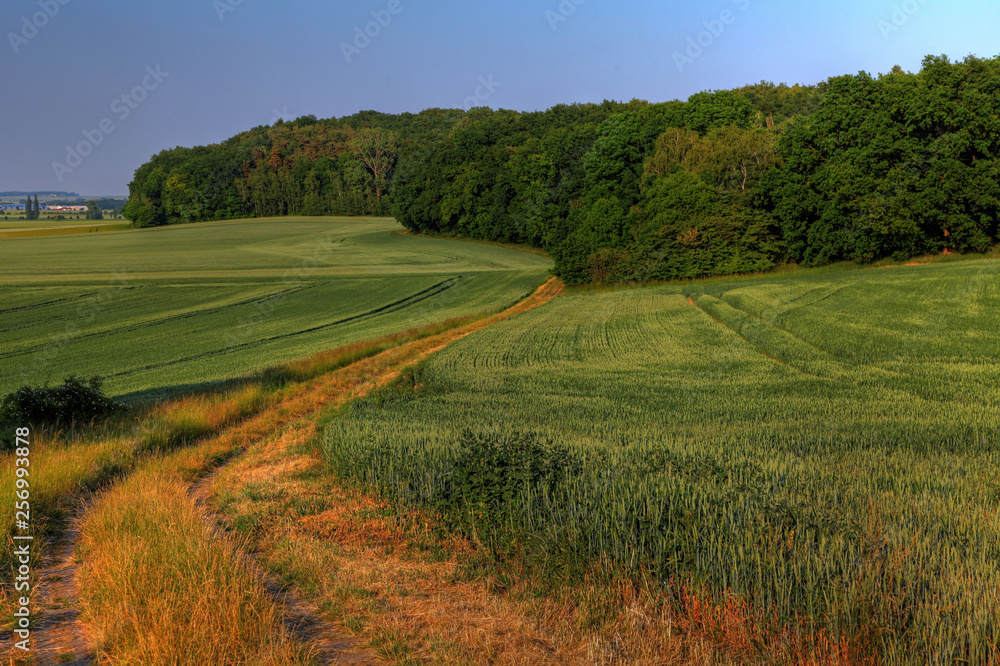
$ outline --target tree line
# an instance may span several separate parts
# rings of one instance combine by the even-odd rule
[[[87,208],[84,219],[91,220],[101,220],[104,218],[103,211],[105,208],[113,208],[116,215],[120,213],[123,205],[122,200],[116,199],[105,198],[98,200],[90,200],[86,202]],[[40,220],[42,208],[36,195],[35,194],[33,202],[30,196],[26,197],[24,207],[25,212],[24,217],[25,220]],[[50,202],[46,205],[49,208],[60,205],[80,205],[75,201],[70,203],[54,202]],[[60,215],[57,219],[62,219]]]
[[[563,105],[532,113],[476,108],[467,111],[432,109],[416,114],[389,115],[366,111],[343,119],[318,120],[311,116],[252,130],[215,146],[166,150],[138,169],[124,214],[138,226],[251,216],[302,215],[394,215],[410,231],[533,245],[547,250],[555,260],[557,274],[569,283],[642,281],[761,271],[787,261],[813,265],[842,260],[900,259],[927,253],[985,251],[996,245],[1000,210],[1000,99],[1000,58],[951,61],[946,56],[927,56],[920,71],[840,76],[814,86],[761,84],[695,94],[685,102],[651,103],[640,101]]]
[[[459,110],[430,109],[417,114],[392,115],[366,111],[343,119],[320,120],[311,115],[246,131],[218,145],[165,150],[137,169],[123,215],[137,227],[210,220],[294,215],[391,215],[391,180],[401,152],[450,130],[464,113]]]

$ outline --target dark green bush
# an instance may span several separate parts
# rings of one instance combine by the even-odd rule
[[[125,408],[124,404],[112,400],[104,395],[100,377],[81,378],[75,375],[65,378],[63,385],[53,387],[34,387],[26,386],[4,396],[0,403],[0,424],[5,428],[30,426],[37,427],[43,426],[72,427],[77,424],[91,422],[95,419],[108,416]],[[10,444],[5,437],[3,444]]]
[[[566,447],[543,439],[532,433],[481,433],[466,431],[461,436],[461,452],[455,461],[451,476],[438,501],[438,510],[457,526],[497,538],[507,529],[510,517],[518,511],[517,504],[523,501],[525,491],[534,494],[545,491],[554,492],[566,478],[579,472],[581,461],[577,455]]]

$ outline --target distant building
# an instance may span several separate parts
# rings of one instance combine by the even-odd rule
[[[24,204],[0,204],[0,210],[24,210],[25,208]],[[53,210],[53,208],[48,206],[44,204],[39,204],[39,210]],[[86,210],[86,206],[84,206],[82,210]]]

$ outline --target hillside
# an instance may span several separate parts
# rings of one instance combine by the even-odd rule
[[[36,627],[42,656],[103,654],[113,663],[189,660],[217,664],[224,653],[297,665],[322,661],[508,663],[623,661],[629,663],[989,663],[996,658],[998,505],[996,447],[998,266],[993,260],[952,261],[869,270],[822,269],[641,287],[564,290],[554,277],[523,301],[547,276],[547,258],[488,245],[401,236],[390,219],[289,218],[13,240],[23,256],[3,277],[18,286],[0,321],[11,337],[3,366],[57,374],[103,368],[115,393],[164,399],[70,433],[32,430],[33,518],[45,533],[65,536],[35,549]],[[16,456],[1,454],[8,492],[14,490]],[[60,270],[37,271],[42,251],[59,258]],[[498,314],[439,325],[444,319],[487,310]],[[109,260],[133,262],[108,283]],[[16,606],[11,587],[0,586],[0,606]],[[104,490],[81,509],[82,491]]]

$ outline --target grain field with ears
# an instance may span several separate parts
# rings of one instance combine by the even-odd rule
[[[395,385],[356,402],[324,428],[321,452],[334,477],[379,490],[392,507],[432,511],[451,533],[466,535],[505,567],[514,560],[539,576],[573,586],[601,574],[655,588],[677,627],[698,628],[735,653],[798,663],[996,663],[1000,620],[1000,495],[998,338],[992,333],[1000,323],[1000,267],[993,261],[967,262],[868,271],[717,281],[569,296],[450,347],[423,366],[413,383]]]

